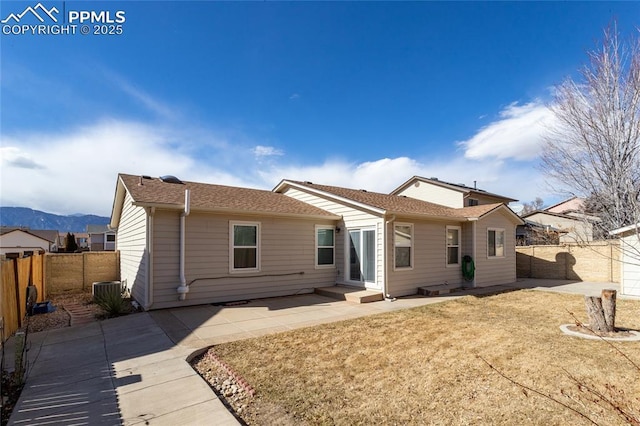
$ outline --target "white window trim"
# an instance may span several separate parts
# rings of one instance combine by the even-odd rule
[[[451,268],[457,268],[461,267],[461,247],[462,231],[460,226],[446,226],[445,237],[445,261],[446,267]],[[448,247],[458,247],[458,256],[457,263],[453,264],[448,263]],[[457,245],[453,246],[448,246],[448,233],[450,229],[454,229],[458,231],[458,240]]]
[[[229,221],[229,269],[230,273],[250,273],[259,272],[261,268],[261,222],[237,221]],[[234,225],[251,226],[256,226],[256,268],[234,268]]]
[[[490,259],[502,259],[506,257],[506,233],[504,228],[487,228],[486,241],[487,258]],[[503,234],[503,254],[501,255],[497,255],[493,256],[489,255],[489,241],[488,237],[490,231],[498,232],[502,232]]]
[[[415,240],[414,223],[393,222],[393,233],[392,237],[393,241],[393,271],[409,271],[414,269],[414,258],[415,246],[414,242]],[[410,266],[396,266],[396,247],[395,230],[396,226],[409,226],[411,230],[411,244],[409,245],[410,249]],[[407,247],[406,245],[402,245],[398,247]]]
[[[315,236],[315,269],[320,269],[335,268],[336,244],[336,227],[329,225],[316,225],[314,230]],[[327,248],[330,246],[324,246],[320,247],[318,244],[318,229],[328,229],[333,230],[333,259],[331,264],[319,265],[318,262],[318,252],[319,248]]]

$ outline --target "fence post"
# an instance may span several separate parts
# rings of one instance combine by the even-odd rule
[[[85,263],[86,259],[86,252],[83,252],[82,255],[82,275],[83,279],[82,286],[83,291],[85,291],[86,275],[86,267]]]
[[[19,275],[18,258],[12,259],[14,267],[14,277],[15,283],[14,281],[16,300],[17,318],[18,327],[22,327],[22,319],[20,316],[21,309],[20,308],[20,299],[19,295],[20,295]]]

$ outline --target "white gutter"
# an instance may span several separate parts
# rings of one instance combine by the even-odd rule
[[[477,234],[477,224],[478,220],[479,219],[475,218],[471,220],[472,222],[472,259],[474,263],[477,262],[477,246],[476,242]],[[474,276],[472,282],[472,288],[476,288],[476,280],[477,268],[475,268],[474,271]]]
[[[388,228],[389,224],[395,221],[397,215],[392,215],[390,219],[385,222],[384,237],[384,242],[383,240],[384,248],[384,268],[385,274],[383,284],[383,293],[385,300],[390,301],[395,301],[395,298],[392,298],[388,291],[389,269],[389,249],[387,240],[389,235]]]
[[[185,259],[186,225],[186,218],[190,213],[190,189],[185,189],[185,197],[184,210],[180,216],[180,285],[177,289],[179,296],[179,300],[182,301],[186,299],[186,295],[189,291],[189,288],[187,284],[185,272]]]

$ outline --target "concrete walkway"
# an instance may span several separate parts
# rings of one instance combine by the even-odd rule
[[[482,294],[524,288],[580,294],[599,294],[603,288],[619,289],[616,283],[577,283],[547,280],[520,280],[514,284],[454,293],[444,296],[427,298],[418,296],[364,304],[337,301],[313,294],[257,300],[233,306],[216,306],[208,305],[155,311],[29,335],[29,371],[25,387],[10,420],[11,425],[76,424],[174,425],[203,424],[230,425],[238,423],[207,385],[188,364],[187,360],[193,353],[211,345],[309,326],[446,301],[470,294]],[[5,352],[11,355],[11,339]]]

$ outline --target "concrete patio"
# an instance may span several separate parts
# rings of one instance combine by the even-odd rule
[[[255,300],[231,306],[208,305],[162,310],[136,314],[85,325],[31,334],[29,338],[29,370],[25,387],[10,420],[11,425],[72,424],[151,424],[155,425],[194,424],[238,425],[237,420],[224,406],[207,384],[188,364],[187,358],[211,345],[325,323],[345,320],[393,310],[403,309],[450,300],[466,295],[477,295],[526,288],[582,294],[599,294],[603,288],[619,289],[619,285],[610,283],[588,283],[548,280],[520,280],[510,285],[461,291],[437,297],[418,296],[361,304],[339,301],[314,294]],[[12,352],[10,339],[6,349],[7,355]]]

